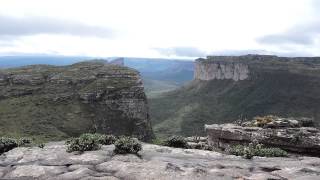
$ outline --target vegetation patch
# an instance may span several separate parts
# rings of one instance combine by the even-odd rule
[[[32,139],[28,138],[24,138],[24,137],[18,139],[5,137],[1,137],[0,140],[0,154],[4,153],[13,149],[17,147],[24,146],[28,146],[32,145],[33,142]]]
[[[115,143],[115,148],[114,152],[117,154],[128,154],[126,153],[136,154],[140,151],[142,150],[142,146],[140,142],[136,139],[135,138],[127,137],[123,136],[125,137],[120,137]]]
[[[82,152],[87,151],[92,151],[100,149],[99,136],[95,135],[97,134],[92,134],[86,133],[88,134],[82,134],[80,137],[76,138],[71,138],[66,141],[67,147],[67,152],[71,152],[78,151]]]
[[[279,148],[267,148],[262,145],[263,144],[258,144],[254,145],[254,143],[250,143],[248,146],[240,145],[236,145],[232,147],[229,149],[229,153],[234,155],[241,156],[247,159],[251,159],[253,156],[268,157],[287,157],[288,155],[289,154],[285,151]]]
[[[4,153],[11,150],[12,149],[18,147],[18,144],[16,140],[11,138],[1,137],[0,140],[0,154]]]
[[[172,136],[170,137],[164,141],[163,145],[171,147],[180,148],[187,148],[189,147],[187,142],[184,137],[180,136]]]

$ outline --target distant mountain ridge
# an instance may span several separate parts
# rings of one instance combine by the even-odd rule
[[[8,68],[24,66],[27,65],[40,64],[59,65],[57,66],[65,65],[69,65],[78,62],[86,60],[102,60],[107,61],[112,64],[124,65],[138,70],[141,74],[146,88],[146,92],[148,96],[152,96],[161,94],[161,93],[173,90],[192,80],[194,72],[193,73],[194,66],[193,61],[181,60],[168,59],[150,58],[141,58],[119,57],[114,57],[100,58],[80,56],[45,56],[0,56],[0,68]]]

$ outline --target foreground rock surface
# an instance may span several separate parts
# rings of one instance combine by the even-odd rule
[[[268,146],[273,146],[277,147],[294,152],[310,154],[320,156],[320,130],[316,128],[310,127],[288,128],[272,128],[250,127],[246,127],[240,126],[233,124],[215,124],[211,125],[206,125],[205,128],[208,135],[208,144],[216,147],[225,148],[231,145],[240,144],[247,144],[254,141],[258,141],[258,142]]]
[[[133,135],[144,140],[150,140],[153,136],[149,118],[147,100],[145,95],[141,77],[137,71],[129,68],[117,65],[106,64],[102,61],[90,61],[73,64],[69,66],[59,66],[37,65],[18,68],[0,70],[0,136],[39,136],[50,140],[55,139],[59,139],[70,136],[77,136],[86,132],[95,132],[119,135]]]
[[[320,158],[308,157],[278,158],[261,158],[255,157],[251,160],[244,159],[240,157],[229,155],[224,155],[216,152],[199,150],[170,148],[166,147],[148,144],[143,144],[143,151],[140,152],[140,157],[133,155],[113,155],[114,145],[103,146],[101,150],[86,152],[82,154],[72,153],[66,153],[66,148],[63,142],[54,142],[48,144],[42,149],[36,147],[30,148],[16,148],[0,156],[0,179],[87,179],[108,179],[112,180],[123,179],[137,180],[146,179],[193,179],[261,179],[320,179]]]

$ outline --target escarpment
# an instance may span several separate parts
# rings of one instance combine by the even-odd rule
[[[195,134],[204,134],[203,127],[204,124],[213,124],[228,123],[240,117],[251,119],[256,116],[261,116],[270,114],[287,117],[305,117],[314,118],[315,122],[319,124],[320,114],[320,58],[316,57],[301,57],[293,58],[264,55],[248,55],[244,56],[212,56],[196,60],[194,80],[187,85],[175,91],[164,94],[162,97],[151,99],[151,114],[155,132],[162,135],[180,134],[189,136]]]
[[[151,125],[149,120],[148,107],[143,85],[140,76],[138,72],[129,68],[116,65],[106,64],[102,62],[95,61],[93,62],[84,62],[75,64],[68,66],[57,66],[37,65],[18,68],[1,70],[0,75],[0,129],[1,135],[12,136],[19,136],[24,135],[35,136],[51,140],[72,136],[76,136],[85,132],[96,132],[119,135],[132,135],[146,141],[150,140],[153,136]]]
[[[216,79],[220,80],[227,79],[231,79],[235,81],[242,80],[244,80],[248,78],[249,71],[248,66],[246,63],[241,62],[237,62],[232,59],[235,59],[231,57],[227,58],[231,60],[224,60],[224,57],[213,57],[213,61],[199,61],[201,60],[196,61],[195,66],[195,72],[194,77],[195,79],[204,80],[211,80]]]
[[[279,72],[290,74],[302,74],[320,77],[316,72],[320,72],[320,58],[316,57],[295,57],[297,58],[280,57],[268,55],[247,55],[243,56],[209,56],[205,59],[201,58],[196,60],[195,66],[195,70],[194,79],[210,81],[208,80],[226,80],[230,79],[234,81],[244,80],[249,79],[258,78],[259,74],[266,73],[274,73],[278,74]]]

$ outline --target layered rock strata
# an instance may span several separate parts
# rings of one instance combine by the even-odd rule
[[[291,152],[302,153],[319,156],[320,148],[320,130],[316,128],[312,127],[297,127],[275,128],[251,127],[247,127],[241,126],[234,124],[215,124],[211,125],[206,125],[205,129],[208,136],[208,141],[209,145],[216,147],[222,148],[226,148],[232,145],[242,144],[247,145],[251,142],[258,142],[267,146],[274,147],[278,147]],[[267,127],[275,127],[273,126],[264,126]]]
[[[149,119],[148,107],[143,85],[139,73],[135,70],[129,68],[116,65],[107,64],[99,61],[94,61],[90,62],[83,62],[67,66],[57,66],[37,65],[18,68],[1,70],[0,75],[0,135],[13,136],[19,135],[32,136],[37,136],[48,139],[57,139],[72,136],[76,136],[85,132],[96,132],[119,135],[132,135],[144,140],[150,140],[153,136],[151,125]]]

